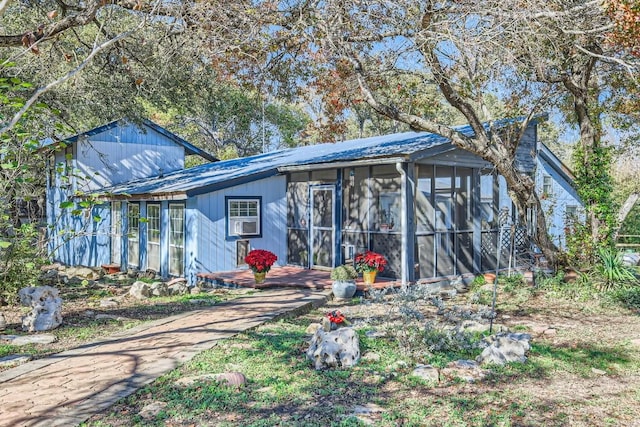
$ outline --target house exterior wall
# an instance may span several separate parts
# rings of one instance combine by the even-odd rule
[[[192,260],[186,261],[191,269],[196,269],[197,273],[234,270],[238,268],[236,248],[238,240],[248,240],[250,249],[264,249],[269,250],[276,254],[278,258],[277,265],[284,265],[287,259],[286,234],[286,218],[287,214],[286,195],[286,179],[283,175],[268,178],[214,192],[196,196],[194,204],[194,216],[190,218],[197,226],[197,235],[192,243],[191,250],[197,250]],[[261,237],[251,237],[238,239],[227,236],[227,225],[225,197],[256,197],[261,196]]]
[[[136,126],[131,124],[127,124],[107,130],[95,135],[85,138],[80,137],[77,142],[73,144],[75,164],[78,174],[86,179],[77,178],[77,188],[84,191],[90,191],[129,181],[167,173],[184,168],[184,148],[178,145],[167,137],[147,128],[146,134]]]
[[[91,191],[115,184],[174,171],[184,167],[184,149],[169,138],[149,128],[145,132],[133,124],[120,124],[112,128],[91,136],[80,137],[72,144],[53,153],[49,158],[46,196],[47,200],[47,219],[49,226],[49,251],[53,260],[71,265],[98,266],[112,261],[110,254],[110,204],[86,208],[86,200],[72,198],[75,191]],[[126,254],[127,242],[124,238],[122,249]],[[126,230],[126,210],[123,217]]]
[[[566,246],[565,230],[567,223],[568,208],[573,208],[577,209],[577,214],[579,218],[584,218],[584,211],[582,203],[576,191],[566,179],[558,173],[556,169],[543,159],[539,157],[536,175],[536,181],[537,191],[542,199],[541,202],[547,221],[547,227],[549,234],[556,245],[563,248]],[[544,194],[544,176],[551,177],[551,190],[550,194]]]

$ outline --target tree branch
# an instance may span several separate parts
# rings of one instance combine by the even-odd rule
[[[121,34],[95,47],[83,62],[63,76],[56,80],[49,83],[45,86],[40,88],[29,98],[21,109],[15,114],[10,122],[0,130],[0,136],[13,128],[32,105],[36,102],[39,97],[53,88],[65,82],[77,74],[88,65],[96,54],[115,43],[131,34],[135,29]]]

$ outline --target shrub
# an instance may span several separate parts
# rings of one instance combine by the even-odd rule
[[[600,248],[598,251],[599,262],[595,265],[592,276],[595,283],[603,290],[610,290],[616,288],[639,282],[634,273],[635,271],[632,267],[626,266],[623,262],[621,253],[613,248]]]
[[[340,265],[332,270],[331,273],[330,278],[335,281],[350,281],[354,280],[359,276],[355,269],[352,265]]]
[[[608,292],[608,296],[616,303],[620,304],[628,309],[633,310],[640,312],[640,286],[633,286],[635,287],[623,288]]]
[[[15,300],[18,290],[24,287],[33,286],[37,286],[40,273],[40,268],[46,261],[37,244],[38,234],[37,228],[31,224],[25,224],[20,227],[15,229],[9,229],[12,231],[1,239],[0,259],[0,298],[10,303]]]

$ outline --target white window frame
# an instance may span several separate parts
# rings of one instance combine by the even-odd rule
[[[553,178],[549,175],[543,175],[542,180],[542,191],[543,195],[548,196],[554,195],[553,194]]]
[[[262,232],[261,227],[261,223],[262,219],[261,215],[262,201],[260,197],[228,197],[226,201],[227,203],[227,228],[228,236],[232,238],[260,237]],[[255,224],[255,232],[247,232],[245,227]],[[255,206],[249,206],[255,204]]]
[[[127,203],[127,222],[128,226],[127,235],[128,242],[127,249],[127,265],[133,267],[138,267],[140,260],[140,203]]]
[[[111,204],[111,263],[120,265],[122,252],[122,202],[118,201],[113,201]]]
[[[169,275],[174,276],[182,276],[184,271],[185,235],[185,208],[184,204],[169,204]],[[176,211],[182,212],[179,218],[175,214]],[[175,228],[178,222],[181,226],[179,230]]]
[[[160,273],[161,261],[161,206],[157,203],[147,203],[147,268],[151,269]],[[152,256],[155,252],[156,257]]]

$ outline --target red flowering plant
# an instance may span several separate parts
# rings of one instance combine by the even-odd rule
[[[340,324],[346,322],[346,319],[344,315],[338,310],[333,310],[335,311],[328,312],[326,315],[330,322],[337,324]]]
[[[266,250],[255,249],[250,251],[245,258],[245,261],[249,266],[254,273],[268,272],[277,259],[277,256],[270,251]]]
[[[356,254],[354,262],[356,271],[361,272],[371,272],[375,271],[382,272],[387,264],[387,260],[380,254],[375,252],[370,251],[366,251],[365,253]]]

